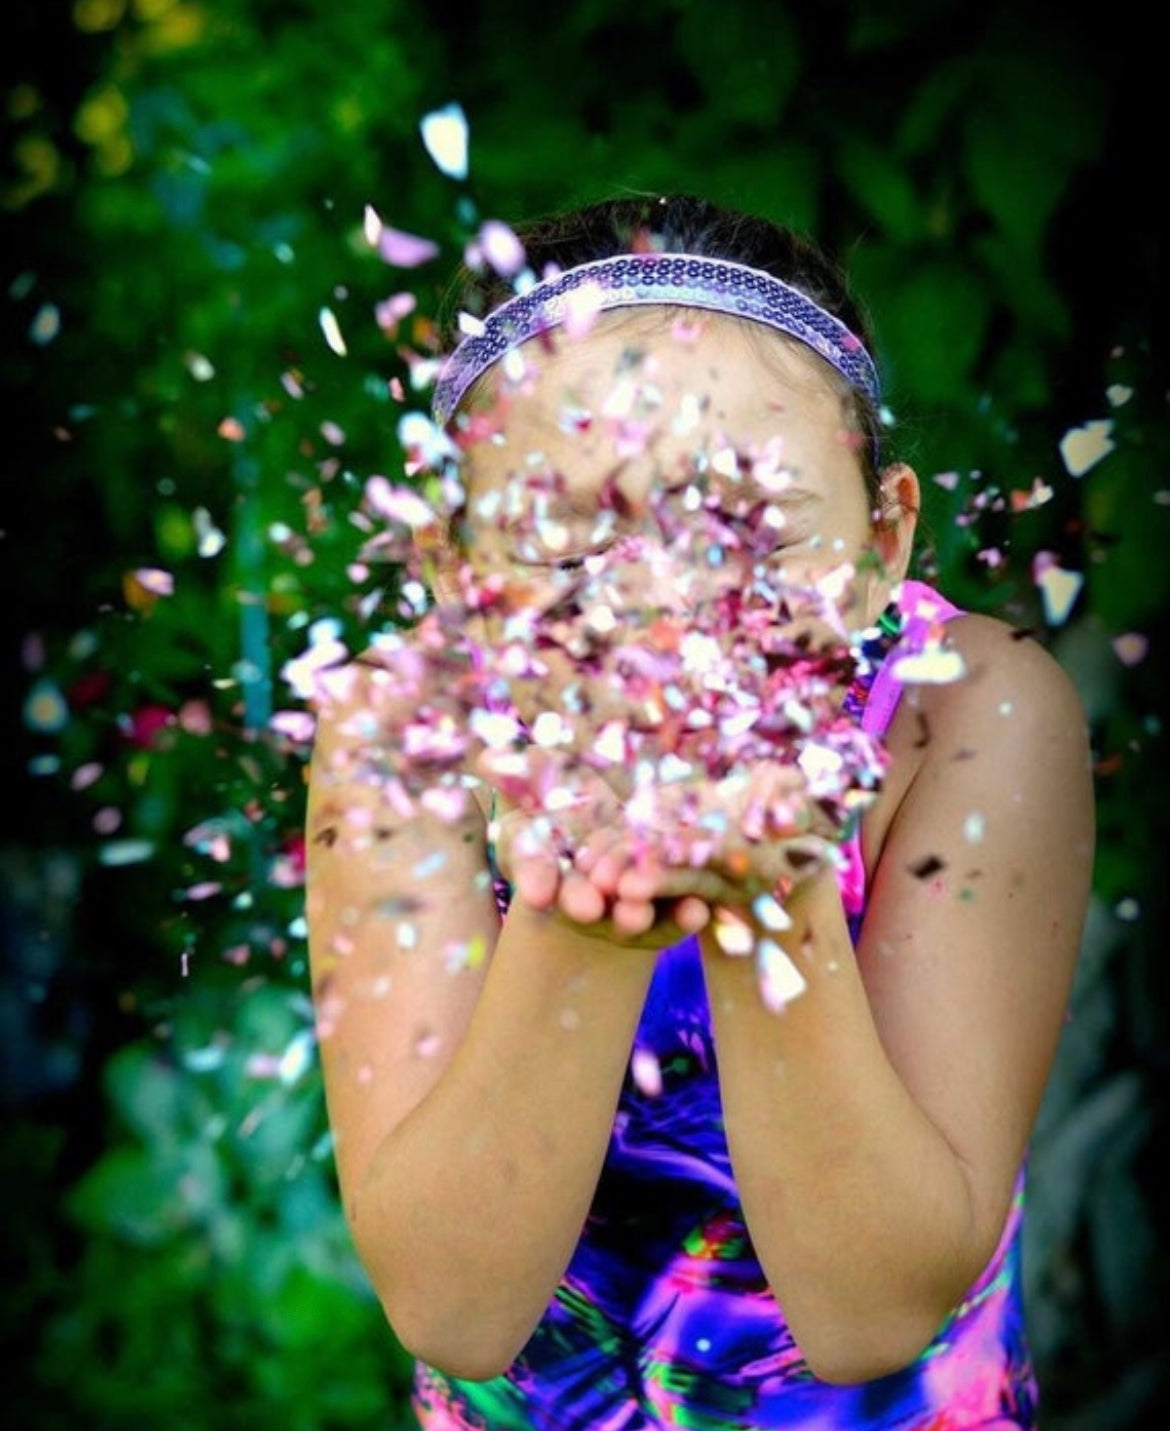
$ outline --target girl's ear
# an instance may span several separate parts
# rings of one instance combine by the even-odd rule
[[[883,470],[881,477],[881,505],[875,524],[875,548],[881,560],[888,582],[895,584],[904,578],[909,568],[920,507],[920,485],[915,471],[904,463],[894,463]]]

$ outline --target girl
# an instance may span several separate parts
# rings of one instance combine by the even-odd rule
[[[552,827],[547,811],[510,799],[503,762],[478,761],[457,819],[434,803],[393,803],[369,774],[371,753],[403,726],[405,696],[375,651],[348,670],[344,699],[323,702],[310,784],[308,918],[323,1067],[341,1189],[357,1249],[398,1338],[418,1358],[414,1407],[422,1428],[754,1428],[1032,1428],[1037,1396],[1022,1317],[1019,1259],[1025,1153],[1064,1017],[1092,874],[1093,818],[1086,726],[1072,683],[1041,646],[993,618],[962,612],[908,574],[919,494],[914,472],[880,457],[879,387],[866,328],[837,271],[813,246],[773,224],[682,198],[609,202],[520,232],[534,287],[481,280],[461,297],[473,316],[436,385],[435,413],[460,448],[467,506],[435,579],[441,602],[469,589],[522,591],[528,614],[555,611],[568,571],[610,560],[617,619],[669,602],[683,570],[727,596],[707,548],[676,523],[664,566],[643,537],[700,470],[720,516],[755,512],[753,572],[809,597],[778,612],[806,642],[840,615],[865,655],[834,694],[841,712],[886,751],[881,777],[852,824],[827,815],[810,768],[779,758],[663,784],[650,840],[627,819],[638,786],[621,760],[596,775],[587,806]],[[575,667],[570,646],[549,641],[524,719],[575,710],[592,735],[624,707],[596,664]],[[771,950],[784,987],[762,998],[757,961],[733,956],[745,938]],[[487,612],[483,641],[499,639],[501,620]]]

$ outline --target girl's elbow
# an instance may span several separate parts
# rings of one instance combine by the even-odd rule
[[[806,1364],[817,1379],[830,1385],[854,1385],[875,1381],[902,1371],[919,1361],[928,1350],[937,1336],[943,1318],[906,1318],[902,1323],[840,1330],[837,1335],[811,1339],[801,1347]]]
[[[505,1373],[522,1349],[524,1339],[516,1340],[490,1330],[468,1331],[474,1322],[452,1309],[441,1311],[437,1309],[421,1310],[383,1299],[382,1308],[396,1340],[411,1357],[447,1376],[470,1381],[487,1381]]]

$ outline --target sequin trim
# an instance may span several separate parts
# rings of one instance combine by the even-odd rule
[[[713,311],[759,323],[791,336],[815,351],[875,405],[880,407],[880,385],[874,362],[860,339],[842,322],[792,286],[766,272],[737,263],[688,255],[654,253],[616,256],[571,268],[502,304],[484,319],[480,330],[465,337],[442,366],[432,398],[433,417],[441,425],[449,421],[466,391],[480,376],[518,345],[567,321],[576,300],[584,314],[640,305],[671,305]]]

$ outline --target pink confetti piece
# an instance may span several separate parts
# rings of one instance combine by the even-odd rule
[[[287,738],[295,744],[307,746],[312,741],[316,727],[315,717],[309,712],[298,710],[287,710],[274,713],[269,722],[270,727],[274,732]]]
[[[488,219],[481,227],[475,239],[468,247],[465,257],[470,267],[477,268],[487,265],[504,278],[515,278],[526,268],[526,254],[522,243],[511,227],[501,221]]]
[[[1120,662],[1127,667],[1132,667],[1141,663],[1148,653],[1149,645],[1148,637],[1142,633],[1128,632],[1115,637],[1111,644]]]
[[[186,701],[181,705],[177,714],[177,723],[182,730],[191,735],[204,736],[211,734],[214,725],[209,704],[204,699],[193,698]]]
[[[103,773],[104,767],[98,762],[86,762],[75,770],[70,780],[70,787],[77,792],[89,788],[100,778]]]
[[[169,596],[174,594],[174,577],[172,573],[158,568],[138,568],[132,574],[133,579],[146,591],[157,596]]]
[[[393,486],[385,476],[375,475],[367,480],[364,490],[364,505],[367,511],[379,518],[400,523],[414,531],[420,531],[438,524],[439,518],[433,507],[421,498],[412,488]]]
[[[399,292],[378,303],[374,311],[376,324],[387,337],[396,337],[401,322],[417,308],[417,297],[411,292]],[[399,381],[400,398],[401,401],[401,385]]]
[[[350,653],[341,636],[341,624],[330,617],[313,623],[309,629],[309,646],[300,656],[292,658],[281,667],[281,676],[301,700],[310,700],[324,693],[321,680],[324,673],[348,661]]]
[[[435,258],[440,252],[438,244],[420,236],[389,227],[382,227],[378,235],[377,250],[382,259],[392,266],[407,269],[419,267]]]
[[[203,902],[223,892],[223,885],[217,881],[201,881],[188,886],[182,893],[182,897],[189,902]]]
[[[664,1086],[661,1066],[659,1061],[652,1051],[639,1047],[634,1050],[630,1060],[631,1075],[636,1087],[647,1097],[655,1098],[661,1095]]]

